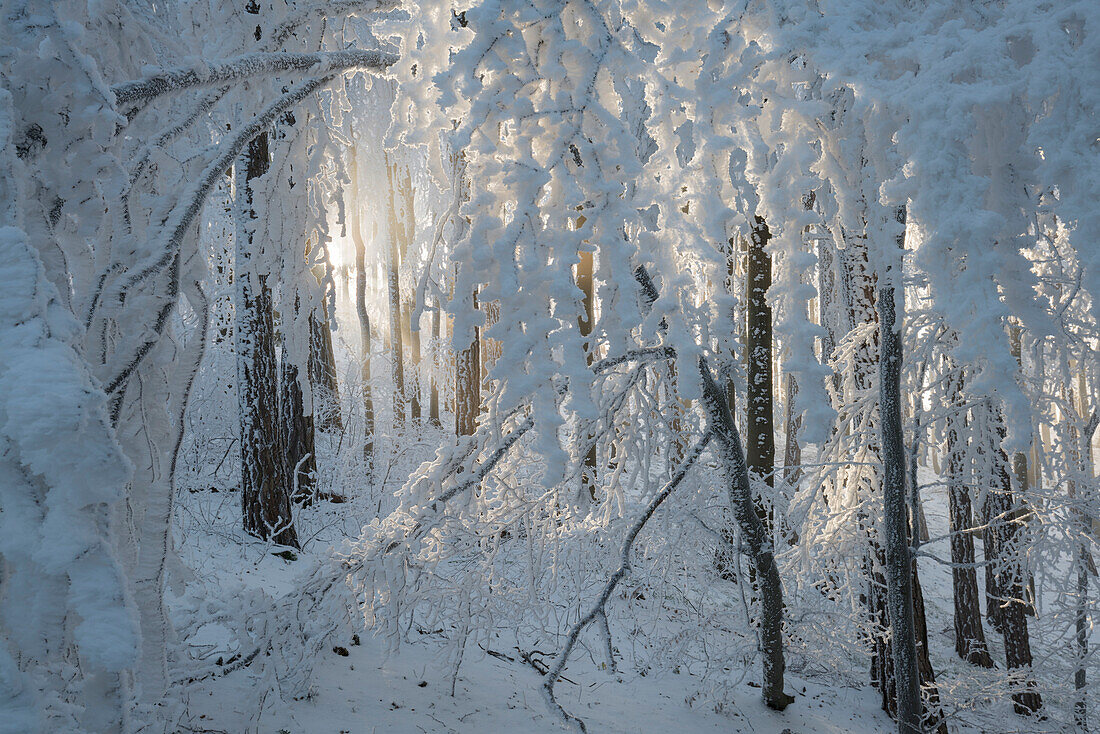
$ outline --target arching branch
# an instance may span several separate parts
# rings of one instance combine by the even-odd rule
[[[385,69],[396,62],[398,55],[378,50],[349,50],[345,51],[308,53],[252,53],[200,66],[169,68],[145,78],[113,85],[111,89],[119,105],[134,104],[140,106],[162,95],[193,88],[221,85],[226,82],[290,72],[311,72],[323,75],[333,72],[355,69]]]

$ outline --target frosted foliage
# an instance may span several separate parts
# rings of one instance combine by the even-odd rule
[[[978,671],[936,664],[942,709],[975,730],[1004,728],[986,703],[1023,684],[1042,694],[1052,721],[1097,709],[1065,681],[1094,667],[1086,649],[1096,613],[1096,458],[1087,432],[1100,398],[1100,144],[1100,4],[1093,0],[713,0],[704,3],[657,0],[280,0],[260,3],[0,0],[0,731],[174,731],[186,726],[192,692],[230,675],[246,676],[254,729],[267,709],[315,694],[313,670],[351,632],[375,631],[394,653],[408,640],[438,639],[453,680],[474,648],[546,651],[549,662],[604,665],[689,672],[696,699],[721,708],[762,663],[765,605],[745,582],[748,562],[774,554],[787,672],[864,685],[867,650],[893,633],[866,604],[882,569],[875,544],[906,545],[884,519],[878,312],[896,309],[901,331],[901,406],[913,507],[939,501],[943,457],[953,451],[983,542],[980,573],[1035,580],[1030,665]],[[265,587],[275,548],[240,531],[239,500],[239,406],[235,291],[260,293],[270,287],[276,378],[296,367],[303,416],[316,421],[316,495],[292,506],[303,547],[298,574]],[[766,225],[772,270],[776,435],[789,449],[771,481],[744,479],[737,418],[746,390],[746,240]],[[938,650],[947,535],[912,541],[927,590],[931,647]],[[478,388],[473,435],[452,436],[461,391]],[[266,174],[246,177],[242,155],[261,137],[270,153]],[[335,373],[326,395],[310,382],[327,336]],[[397,414],[412,394],[424,398],[423,422]],[[464,383],[455,366],[466,358],[485,372]],[[948,425],[967,427],[965,446],[948,447]],[[357,313],[349,306],[356,275],[366,297]],[[752,524],[750,493],[772,514]],[[730,408],[723,434],[713,433],[715,410]],[[261,559],[231,570],[235,550]],[[351,265],[353,244],[365,248],[361,272]],[[429,388],[441,426],[426,421]]]

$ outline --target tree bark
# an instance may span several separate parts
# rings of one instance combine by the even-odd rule
[[[961,388],[962,379],[961,368],[948,362],[948,369],[957,373],[948,384],[948,400],[954,411],[948,418],[947,433],[947,473],[949,497],[950,537],[953,593],[955,648],[960,658],[970,663],[987,668],[995,667],[989,653],[982,623],[973,538],[972,505],[963,464],[965,453],[965,435],[959,428],[965,428],[965,407],[962,401]]]
[[[250,274],[254,246],[253,235],[242,223],[237,239],[236,259],[237,311],[237,364],[241,430],[241,495],[244,530],[258,537],[297,548],[299,543],[293,523],[290,504],[290,486],[279,413],[278,397],[279,393],[271,292],[267,284],[267,274],[257,274],[255,289]],[[269,166],[268,140],[265,132],[251,142],[241,162],[245,170],[237,194],[241,198],[242,218],[255,219],[250,182],[265,174]]]
[[[772,312],[765,296],[771,284],[771,258],[766,246],[771,234],[764,219],[756,216],[747,253],[746,286],[748,300],[746,338],[747,385],[746,404],[747,461],[750,473],[773,489],[775,462],[772,333]],[[762,498],[756,498],[757,512],[769,533],[771,532],[770,504]]]
[[[419,325],[413,323],[415,312],[415,303],[409,301],[404,305],[405,320],[408,325],[408,329],[411,372],[408,377],[409,382],[410,416],[415,425],[420,423],[422,417],[420,380],[421,358],[421,343]]]
[[[1090,519],[1086,510],[1088,497],[1081,497],[1076,482],[1072,481],[1068,485],[1069,496],[1077,501],[1073,511],[1074,533],[1079,539],[1074,545],[1073,562],[1076,579],[1075,628],[1076,664],[1074,674],[1074,685],[1076,696],[1074,703],[1074,722],[1079,731],[1088,732],[1088,716],[1087,679],[1089,623],[1088,614],[1089,537],[1091,532]],[[1082,478],[1091,478],[1093,464],[1092,459],[1092,436],[1100,422],[1100,415],[1094,410],[1079,440],[1080,447],[1074,449],[1076,462]],[[1085,391],[1083,384],[1078,396],[1083,409]]]
[[[432,313],[432,340],[430,348],[430,394],[429,421],[432,426],[438,428],[442,426],[440,417],[439,386],[437,381],[438,357],[441,341],[441,307],[440,303],[435,303]]]
[[[699,366],[703,387],[703,403],[717,444],[716,449],[727,480],[729,504],[741,531],[741,536],[755,571],[755,580],[760,598],[760,634],[763,659],[763,676],[762,691],[764,703],[775,710],[784,710],[795,699],[783,691],[785,665],[782,634],[783,618],[782,588],[770,535],[757,510],[751,491],[748,466],[737,429],[727,405],[724,392],[715,381],[704,356],[699,358]]]
[[[917,654],[911,554],[909,549],[905,473],[905,455],[902,436],[900,377],[902,358],[902,346],[896,315],[894,277],[900,278],[900,266],[895,266],[880,282],[877,306],[879,317],[879,388],[880,433],[883,469],[883,491],[887,602],[892,633],[894,671],[899,734],[920,734],[922,730],[922,706]],[[904,210],[900,209],[899,222],[904,223]]]
[[[292,499],[306,503],[311,503],[315,492],[315,480],[317,467],[314,429],[315,423],[313,415],[306,415],[304,409],[304,395],[299,382],[299,370],[292,362],[289,353],[284,349],[282,363],[282,409],[281,413],[286,443],[286,461],[290,476]]]
[[[309,364],[310,380],[314,393],[313,398],[315,427],[323,431],[341,431],[343,427],[340,405],[338,379],[331,331],[328,321],[327,305],[322,301],[322,314],[319,319],[315,312],[309,315],[310,341],[310,357]]]
[[[595,346],[591,339],[594,323],[594,252],[581,250],[576,268],[576,283],[583,295],[583,314],[578,316],[578,325],[580,336],[585,339],[584,346],[587,366],[592,366]],[[597,463],[597,449],[594,436],[586,431],[582,436],[583,445],[587,445],[582,474],[582,489],[592,501],[596,501]]]
[[[995,444],[993,451],[993,485],[990,489],[991,510],[988,522],[996,539],[995,552],[986,576],[994,575],[999,597],[994,601],[1000,609],[1000,621],[1004,638],[1006,662],[1009,669],[1031,669],[1032,659],[1027,621],[1024,567],[1021,556],[1024,537],[1021,524],[1024,512],[1018,497],[1014,497],[1008,467],[1008,458],[1002,446],[1005,434],[1003,419],[998,409],[993,412]],[[1023,685],[1024,689],[1012,694],[1016,714],[1027,715],[1037,713],[1042,706],[1041,695],[1033,689],[1035,683],[1029,679]]]
[[[473,435],[476,431],[478,417],[480,409],[481,362],[480,357],[480,329],[475,325],[470,343],[456,354],[455,417],[455,433],[460,436]],[[474,309],[477,309],[477,292],[473,296]]]
[[[400,261],[399,240],[403,228],[398,211],[398,188],[405,186],[405,175],[400,178],[397,164],[391,162],[387,154],[386,163],[388,176],[390,209],[389,218],[389,255],[387,284],[388,290],[390,317],[391,368],[394,385],[393,404],[395,432],[405,425],[406,389],[405,383],[399,274]]]

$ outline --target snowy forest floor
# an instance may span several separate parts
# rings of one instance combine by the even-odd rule
[[[425,732],[476,732],[480,734],[564,731],[559,720],[551,716],[540,692],[541,676],[505,641],[491,654],[480,646],[466,651],[452,692],[452,669],[443,647],[431,634],[388,655],[384,642],[363,632],[357,645],[351,638],[317,662],[314,697],[292,702],[267,701],[258,711],[249,689],[257,685],[256,675],[249,667],[189,689],[188,716],[182,723],[193,731],[276,734],[415,734]],[[613,673],[598,669],[588,655],[579,655],[567,668],[557,694],[563,706],[584,718],[591,732],[623,733],[650,732],[748,732],[767,734],[820,732],[824,734],[885,732],[893,724],[878,708],[877,692],[788,676],[788,689],[799,693],[797,702],[781,714],[764,707],[759,689],[749,678],[734,690],[736,696],[719,711],[710,703],[691,705],[701,684],[690,673],[656,672],[643,676],[632,671]],[[208,534],[189,560],[202,554],[204,582],[224,588],[261,587],[269,593],[290,593],[300,575],[325,558],[330,548],[319,541],[309,545],[293,562],[272,554],[280,550],[259,542],[225,542],[233,531],[228,522],[217,521],[220,530]],[[185,513],[195,519],[231,516],[237,494],[201,492],[190,496]],[[317,515],[337,515],[344,504],[319,508]],[[336,529],[333,516],[324,526]]]
[[[751,732],[760,734],[865,733],[891,731],[895,725],[879,708],[879,693],[867,683],[867,660],[850,626],[832,627],[831,618],[845,611],[829,604],[824,614],[798,605],[807,601],[789,590],[800,582],[791,575],[784,579],[793,606],[787,632],[792,635],[786,690],[797,698],[784,713],[773,712],[761,704],[753,631],[734,610],[733,598],[744,591],[735,584],[717,581],[705,559],[673,579],[684,587],[680,596],[648,599],[640,613],[629,599],[621,599],[609,614],[613,644],[623,652],[619,672],[607,671],[596,646],[581,640],[556,690],[561,705],[584,719],[591,732]],[[312,695],[288,701],[256,692],[273,689],[271,666],[257,664],[186,687],[182,730],[266,734],[465,732],[552,732],[565,730],[545,705],[535,667],[557,654],[555,639],[527,640],[500,629],[466,645],[456,677],[453,634],[411,629],[397,650],[386,649],[393,640],[374,637],[360,615],[357,630],[315,659]],[[383,453],[373,486],[362,482],[362,469],[333,436],[324,436],[318,490],[341,498],[300,509],[296,519],[303,548],[291,558],[274,555],[284,550],[245,535],[240,528],[240,501],[230,467],[235,456],[232,439],[197,439],[191,444],[176,510],[176,533],[187,580],[172,610],[177,618],[201,608],[200,618],[247,616],[252,594],[269,600],[292,596],[311,572],[330,560],[346,540],[358,538],[364,526],[393,509],[395,492],[444,439],[443,430],[426,428],[406,436],[399,451]],[[952,732],[1060,732],[1069,718],[1066,703],[1047,696],[1046,719],[1015,717],[1006,696],[986,696],[985,691],[1002,689],[1004,650],[999,636],[987,626],[986,636],[999,669],[988,671],[965,664],[953,654],[951,569],[926,557],[918,562],[927,612],[932,660]],[[700,675],[699,666],[655,664],[657,647],[684,631],[699,599],[708,605],[698,616],[713,627],[698,639],[734,640],[728,650],[712,651],[719,665]],[[948,559],[946,490],[935,474],[922,468],[919,477],[931,539],[921,550]],[[242,638],[213,620],[188,639],[192,657],[210,662],[242,652],[227,640]],[[573,570],[584,604],[617,555],[618,541],[585,547],[598,555]],[[1037,656],[1068,657],[1062,624],[1030,621]],[[820,660],[813,657],[822,646],[843,651]],[[559,608],[576,610],[577,598],[561,599]],[[624,514],[634,517],[638,504],[629,497]],[[818,607],[826,603],[816,591],[807,596]]]

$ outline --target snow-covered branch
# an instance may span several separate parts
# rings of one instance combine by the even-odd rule
[[[620,553],[620,565],[607,581],[592,608],[571,627],[564,646],[544,676],[543,691],[550,709],[560,714],[567,723],[583,734],[588,731],[582,720],[566,711],[557,701],[554,694],[554,688],[583,629],[593,622],[600,619],[604,634],[608,634],[605,609],[613,591],[631,570],[631,553],[635,539],[657,509],[671,494],[683,480],[713,437],[713,433],[709,430],[698,441],[682,462],[672,477],[650,502],[642,514],[631,527],[624,540]]]
[[[145,78],[113,85],[111,89],[119,106],[131,103],[141,104],[163,95],[192,88],[214,86],[230,81],[288,73],[310,72],[323,75],[335,72],[356,69],[384,70],[396,62],[397,56],[393,53],[377,50],[347,50],[332,52],[304,53],[279,52],[275,53],[253,53],[200,66],[165,69]]]

